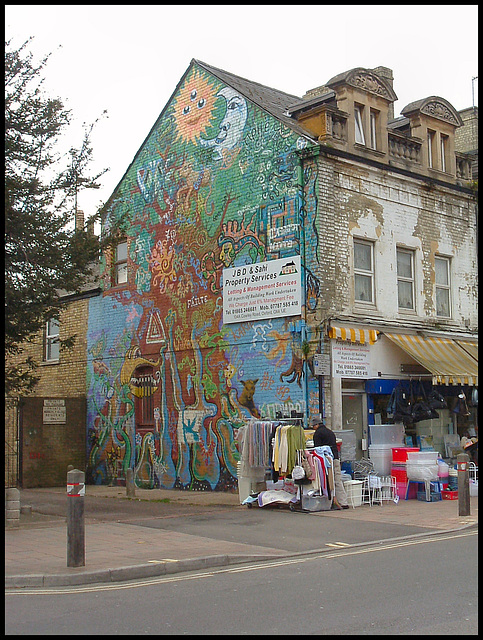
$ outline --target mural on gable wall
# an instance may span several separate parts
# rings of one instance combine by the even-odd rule
[[[306,163],[301,192],[295,134],[199,67],[192,66],[112,197],[105,221],[106,229],[117,219],[127,220],[128,260],[128,285],[112,286],[109,259],[103,263],[103,297],[91,300],[88,333],[88,483],[109,484],[133,467],[137,487],[235,491],[238,454],[236,446],[236,431],[251,417],[275,418],[276,411],[305,411],[306,396],[318,412],[318,381],[304,370],[300,337],[300,316],[227,325],[222,322],[222,269],[301,253],[301,229],[304,219],[315,207],[315,168]],[[317,304],[318,282],[305,267],[306,305],[313,309]],[[315,230],[306,225],[307,249],[313,253],[316,247]]]

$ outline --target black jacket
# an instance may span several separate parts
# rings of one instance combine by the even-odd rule
[[[339,459],[339,454],[336,443],[336,437],[334,433],[324,425],[320,424],[314,433],[313,437],[314,447],[327,445],[331,447],[333,454],[334,459]]]

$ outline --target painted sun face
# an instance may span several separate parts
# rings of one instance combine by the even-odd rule
[[[213,111],[216,99],[216,94],[212,84],[199,71],[195,71],[186,81],[174,102],[174,116],[178,133],[178,137],[183,142],[189,142],[196,143],[201,135],[205,133],[211,122],[213,117]]]

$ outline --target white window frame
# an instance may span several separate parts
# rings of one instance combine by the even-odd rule
[[[452,309],[451,290],[451,260],[449,257],[441,256],[435,256],[435,300],[436,316],[439,317],[451,318]],[[438,274],[436,270],[436,262],[438,261],[446,264],[446,278],[447,282],[437,282]],[[440,313],[439,310],[438,298],[444,294],[446,304],[447,301],[448,310],[448,314]]]
[[[448,171],[447,170],[447,160],[448,140],[448,136],[444,135],[445,134],[440,134],[440,140],[441,162],[441,170],[444,172]]]
[[[404,311],[415,311],[415,273],[414,269],[415,261],[415,254],[414,250],[401,247],[396,247],[396,265],[398,289],[398,309]],[[400,285],[401,283],[409,284],[411,292],[411,306],[400,306]],[[399,254],[405,254],[410,256],[410,276],[403,275],[399,273],[399,259],[398,261]]]
[[[377,150],[377,134],[378,112],[372,109],[370,111],[370,146],[373,150]]]
[[[126,240],[116,245],[114,252],[114,284],[117,285],[127,284],[128,280],[128,271],[127,267],[128,261],[128,244]],[[119,259],[119,248],[125,246],[125,256],[123,255]]]
[[[55,362],[59,360],[60,345],[59,340],[59,321],[53,318],[46,322],[45,337],[45,362]]]
[[[364,106],[355,104],[354,107],[355,132],[355,142],[362,145],[365,145],[365,139],[363,123],[363,112]]]
[[[375,278],[374,255],[374,241],[365,240],[358,238],[353,238],[353,256],[354,278],[354,299],[357,304],[368,304],[375,305]],[[361,268],[356,266],[356,244],[368,246],[370,249],[370,269]],[[357,297],[357,281],[358,277],[365,278],[363,279],[370,278],[371,286],[370,285],[371,295],[371,300],[365,300]]]
[[[434,157],[434,145],[436,133],[435,131],[428,129],[427,132],[427,138],[428,160],[428,164],[429,168],[434,168],[435,163],[434,162],[435,158]]]

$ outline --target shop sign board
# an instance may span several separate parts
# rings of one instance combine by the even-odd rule
[[[302,307],[301,266],[300,255],[285,258],[267,261],[259,263],[228,268],[223,270],[223,320],[225,324],[297,315],[301,315]]]
[[[43,424],[66,424],[66,412],[65,399],[44,399],[43,408]]]
[[[334,377],[349,378],[369,378],[370,360],[370,346],[361,344],[351,343],[346,341],[332,340],[332,374]]]
[[[314,370],[314,374],[317,376],[323,375],[328,376],[330,375],[330,353],[324,354],[314,354],[313,358]]]

